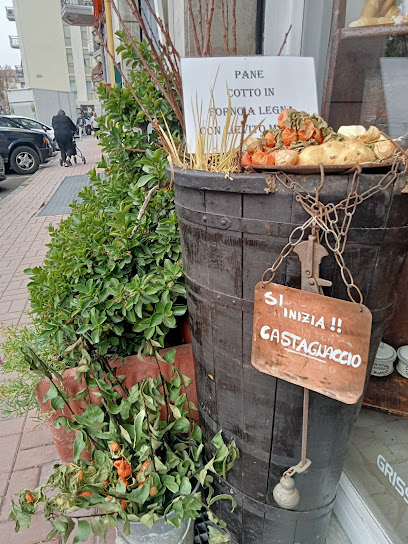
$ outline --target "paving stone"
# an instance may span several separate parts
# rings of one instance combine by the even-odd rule
[[[1,439],[0,444],[0,474],[8,473],[12,470],[13,466],[16,456],[17,452],[17,448],[20,440],[20,435],[10,435]]]
[[[17,457],[15,466],[15,470],[20,470],[24,469],[38,466],[52,462],[56,459],[57,453],[54,444],[50,445],[24,450],[19,451]]]
[[[29,432],[25,432],[22,437],[21,445],[20,446],[20,450],[24,450],[32,448],[48,445],[53,443],[53,441],[49,430],[46,426],[39,429]]]
[[[41,483],[46,481],[49,478],[53,471],[54,467],[54,465],[60,462],[57,458],[54,461],[41,466],[40,469],[40,475],[39,480]]]
[[[11,302],[10,309],[11,312],[20,312],[24,310],[26,306],[28,297],[28,293],[27,296],[25,299],[22,298],[18,300],[13,300],[15,301]]]
[[[17,377],[17,373],[13,372],[14,373],[0,374],[0,383],[4,383],[8,381],[8,380],[15,379],[13,378]],[[0,419],[0,430],[3,424],[6,420],[2,419]]]
[[[16,471],[15,470],[11,476],[9,485],[7,490],[7,494],[1,508],[0,522],[6,522],[10,512],[11,502],[12,499],[16,500],[15,493],[23,489],[33,489],[37,487],[39,483],[39,478],[40,468],[32,468],[26,470]]]
[[[102,538],[98,537],[95,538],[95,544],[115,544],[116,534],[116,532],[114,528],[110,528],[112,529],[108,530],[105,542]]]
[[[0,474],[0,505],[1,503],[1,498],[5,495],[9,478],[7,474]]]
[[[27,433],[41,429],[42,427],[46,427],[46,424],[42,422],[37,419],[37,412],[36,410],[32,410],[27,414],[27,418],[24,427],[24,433]]]
[[[0,437],[5,436],[13,435],[21,433],[25,422],[26,416],[20,418],[0,419]]]
[[[21,528],[19,532],[15,534],[13,521],[8,521],[0,524],[0,542],[6,544],[45,544],[47,535],[52,528],[51,523],[45,519],[42,515],[35,515],[32,519],[32,524],[31,529]],[[49,542],[57,543],[59,539],[56,538]]]

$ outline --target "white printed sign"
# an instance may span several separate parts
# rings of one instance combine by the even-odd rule
[[[256,57],[228,57],[182,58],[181,63],[187,141],[191,152],[195,151],[196,130],[215,133],[214,146],[219,147],[228,109],[228,93],[231,98],[232,113],[241,119],[244,105],[249,116],[246,128],[247,135],[262,121],[262,125],[255,136],[258,137],[265,130],[276,126],[279,113],[289,107],[311,113],[318,113],[314,59],[306,57]],[[214,95],[216,126],[206,127],[207,114],[211,104],[211,92],[212,88]],[[198,110],[202,111],[201,126],[197,126]]]

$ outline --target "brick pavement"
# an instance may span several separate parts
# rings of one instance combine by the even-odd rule
[[[46,227],[50,224],[57,224],[63,216],[36,217],[39,210],[48,202],[63,179],[67,176],[86,174],[100,157],[100,150],[96,139],[89,137],[78,144],[87,160],[87,164],[79,163],[69,168],[59,167],[59,156],[36,173],[28,185],[15,191],[0,204],[0,322],[6,325],[19,325],[28,324],[31,318],[25,313],[29,308],[28,292],[26,288],[29,279],[22,270],[42,264],[47,249],[45,245],[50,240]],[[10,544],[35,544],[45,542],[45,538],[50,530],[50,524],[41,516],[34,516],[32,530],[21,529],[19,533],[14,533],[14,522],[7,521],[11,498],[17,490],[27,487],[36,487],[50,472],[54,463],[58,458],[47,427],[37,428],[36,423],[29,415],[16,419],[0,420],[0,542]],[[0,375],[0,381],[7,380],[7,375]],[[90,538],[88,543],[93,543],[94,539]]]

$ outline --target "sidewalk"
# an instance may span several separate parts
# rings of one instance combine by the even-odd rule
[[[30,317],[24,313],[29,309],[28,292],[26,288],[29,278],[23,273],[24,269],[42,264],[47,249],[45,245],[50,240],[46,227],[50,224],[57,224],[63,216],[36,217],[40,209],[48,202],[63,179],[68,176],[85,174],[94,167],[100,156],[100,149],[95,138],[88,137],[78,144],[87,161],[86,166],[81,162],[69,168],[59,167],[59,156],[35,174],[33,180],[21,190],[17,189],[0,207],[0,322],[7,324],[21,325],[29,323]],[[14,533],[14,522],[7,521],[11,499],[15,492],[23,488],[34,488],[47,477],[58,457],[47,428],[36,428],[36,423],[28,416],[18,419],[0,420],[0,542],[10,544],[35,544],[45,542],[45,538],[52,526],[41,516],[34,516],[31,530],[21,529],[19,533]],[[0,374],[0,380],[4,381],[7,377]],[[95,541],[90,537],[89,542]]]

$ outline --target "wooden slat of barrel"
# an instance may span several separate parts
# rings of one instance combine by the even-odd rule
[[[205,444],[209,447],[212,435],[221,427],[227,438],[235,438],[241,451],[241,458],[228,476],[228,482],[218,482],[218,491],[233,494],[238,502],[238,509],[231,516],[226,505],[218,505],[227,520],[235,542],[245,544],[273,542],[309,544],[323,542],[351,431],[359,406],[349,406],[312,392],[310,396],[309,437],[308,455],[313,462],[308,474],[295,476],[302,497],[296,512],[281,510],[273,500],[272,491],[282,472],[300,459],[303,392],[301,388],[257,372],[250,364],[252,330],[253,290],[261,275],[276,259],[293,229],[309,218],[290,190],[278,184],[276,192],[267,196],[264,192],[265,175],[241,175],[230,181],[221,175],[176,171],[175,194],[182,242],[194,351],[197,364],[197,382]],[[385,319],[391,308],[393,290],[407,249],[408,196],[399,194],[404,182],[400,182],[392,195],[391,189],[376,195],[357,208],[344,257],[373,312],[373,324],[370,360],[371,365],[382,334]],[[337,202],[346,196],[351,183],[351,176],[328,176],[321,198],[323,202]],[[347,293],[334,259],[331,255],[322,262],[321,277],[332,280],[334,285],[325,294],[347,300]],[[296,256],[291,254],[278,271],[276,281],[295,287],[300,287],[300,265]],[[299,180],[313,193],[320,182],[320,176],[309,177],[299,176]],[[362,174],[359,192],[377,183],[380,176]]]

